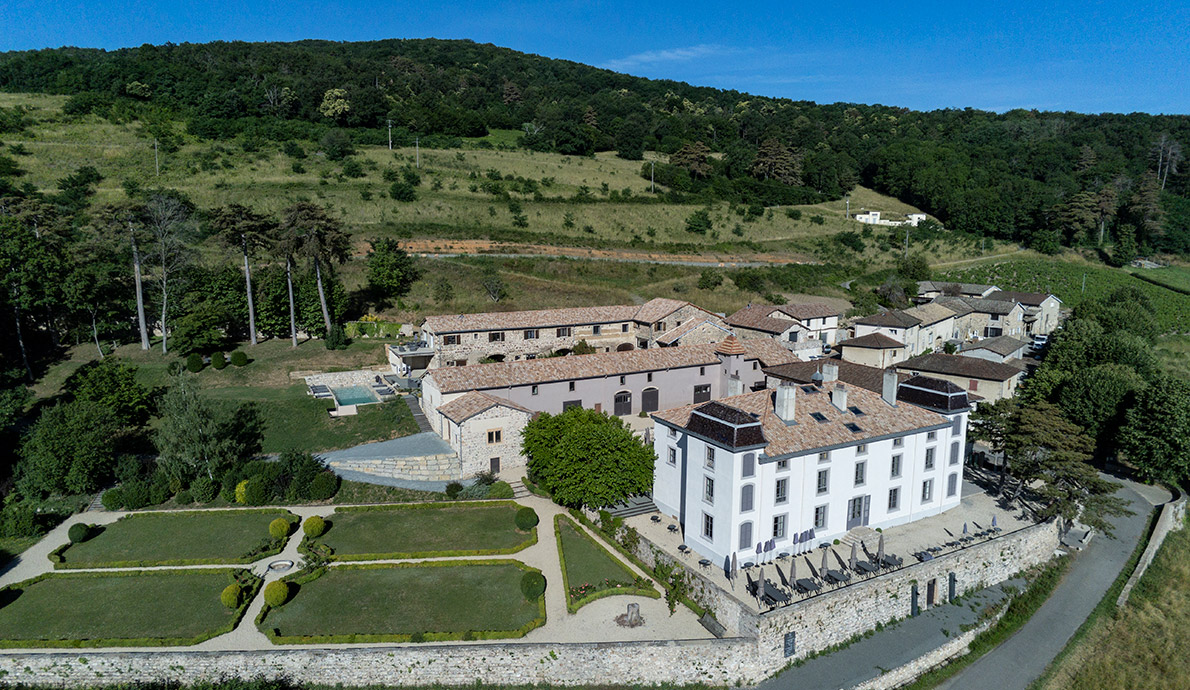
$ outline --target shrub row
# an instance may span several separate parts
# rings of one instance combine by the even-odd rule
[[[247,355],[242,351],[238,350],[233,352],[228,357],[221,352],[216,352],[211,355],[211,367],[217,370],[223,370],[229,363],[236,367],[241,367],[246,366],[249,362]],[[198,373],[206,366],[200,353],[195,352],[188,354],[184,361],[184,367],[192,373]]]

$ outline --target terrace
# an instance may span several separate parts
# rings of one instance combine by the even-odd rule
[[[712,563],[686,546],[681,527],[673,517],[651,513],[625,518],[625,524],[636,529],[642,537],[689,570],[698,573],[754,613],[770,610],[748,591],[748,582],[757,578],[758,572],[753,563],[764,565],[765,578],[790,594],[788,603],[794,605],[803,600],[845,585],[830,582],[821,570],[825,549],[828,567],[854,582],[875,578],[921,562],[914,554],[921,554],[928,560],[990,540],[1001,538],[1035,523],[1020,509],[1006,509],[976,484],[964,480],[960,505],[941,514],[885,529],[881,533],[865,528],[858,528],[841,537],[837,545],[822,539],[815,539],[792,548],[784,547],[758,557],[753,553],[741,552],[738,557],[739,575],[734,581],[726,575],[731,564]],[[881,568],[869,573],[860,568],[852,570],[848,564],[854,543],[858,560],[868,562],[866,551],[875,556],[881,534],[884,538],[884,553],[901,558],[900,566]],[[814,592],[800,593],[794,585],[795,581],[809,579],[820,588]]]

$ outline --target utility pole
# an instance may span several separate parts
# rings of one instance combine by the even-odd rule
[[[392,148],[392,136],[391,132],[392,128],[392,120],[387,118],[388,138],[388,148],[391,152]]]
[[[415,136],[415,160],[416,162],[415,167],[419,169],[420,167],[420,161],[419,138]]]
[[[651,193],[655,193],[655,161],[650,161],[650,173]]]
[[[1086,282],[1086,273],[1084,273],[1082,280],[1082,288],[1081,292],[1085,294]]]
[[[907,260],[908,253],[909,243],[909,226],[906,224],[905,244],[904,251],[904,256]]]
[[[850,215],[849,210],[850,198],[848,194],[845,198],[846,204],[845,219],[850,219]]]
[[[156,176],[159,176],[160,172],[159,160],[158,145],[158,140],[154,139],[155,166],[156,172]]]

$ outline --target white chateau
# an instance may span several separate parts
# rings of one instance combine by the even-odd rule
[[[967,416],[971,409],[965,391],[952,383],[917,376],[899,385],[894,371],[885,371],[882,395],[838,380],[836,365],[825,364],[820,385],[783,385],[653,414],[656,459],[653,499],[660,512],[676,517],[684,527],[686,545],[718,565],[736,553],[741,561],[755,556],[757,545],[773,540],[778,552],[799,553],[859,526],[888,527],[935,515],[960,504]]]

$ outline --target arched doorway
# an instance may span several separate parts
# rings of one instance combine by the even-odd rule
[[[641,410],[646,413],[655,412],[659,409],[659,392],[657,388],[650,387],[642,390],[642,403]]]
[[[630,351],[634,350],[634,345],[631,343],[623,343],[617,347],[617,351]]]
[[[613,414],[617,416],[626,416],[631,414],[632,402],[632,394],[628,391],[622,391],[615,394],[614,401],[614,409]]]

